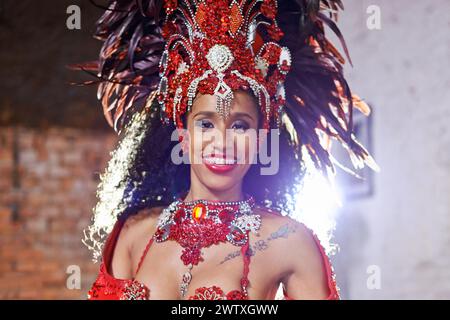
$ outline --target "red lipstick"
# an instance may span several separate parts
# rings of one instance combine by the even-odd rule
[[[235,158],[228,158],[223,154],[210,154],[212,155],[204,156],[203,158],[203,162],[208,169],[217,174],[222,174],[228,172],[232,170],[237,166],[237,162]]]

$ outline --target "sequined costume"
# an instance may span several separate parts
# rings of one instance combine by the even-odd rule
[[[113,254],[119,234],[125,222],[119,220],[116,223],[106,243],[103,257],[98,276],[88,294],[89,300],[108,300],[151,299],[151,290],[146,286],[135,279],[117,279],[110,273]],[[187,297],[188,300],[249,300],[252,298],[244,294],[249,283],[248,276],[250,269],[250,261],[251,255],[245,255],[249,247],[249,241],[241,248],[241,255],[243,259],[243,274],[241,280],[241,288],[226,293],[218,286],[214,286],[197,288],[194,295]],[[335,300],[340,298],[338,288],[336,284],[333,268],[327,255],[316,234],[312,233],[313,237],[320,251],[325,268],[329,294],[326,300]],[[148,241],[135,273],[136,275],[140,269],[144,259],[154,242],[155,235],[152,235]],[[283,300],[294,300],[286,294],[283,286]]]

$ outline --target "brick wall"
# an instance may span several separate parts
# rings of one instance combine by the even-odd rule
[[[98,266],[92,263],[89,251],[81,242],[82,231],[89,223],[92,209],[96,201],[95,192],[99,179],[99,174],[103,170],[116,141],[115,134],[67,128],[52,128],[45,131],[15,127],[0,128],[0,299],[60,299],[85,298],[86,293],[96,274]],[[66,286],[66,281],[69,275],[65,272],[70,264],[79,266],[81,273],[81,290],[69,290]],[[13,151],[17,150],[16,164]],[[16,171],[17,177],[13,178]]]

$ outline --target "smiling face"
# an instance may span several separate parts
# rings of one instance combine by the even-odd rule
[[[243,179],[255,158],[257,150],[256,145],[259,121],[259,115],[258,106],[252,96],[244,91],[235,91],[234,97],[228,117],[224,120],[216,110],[216,97],[212,95],[206,95],[198,94],[193,104],[192,110],[187,117],[187,128],[189,135],[185,148],[189,145],[189,158],[191,165],[191,189],[194,185],[198,189],[207,190],[211,192],[221,192],[237,188],[241,188]]]

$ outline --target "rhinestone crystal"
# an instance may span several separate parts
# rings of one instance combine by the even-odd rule
[[[231,51],[228,47],[224,45],[216,44],[209,50],[206,56],[208,62],[212,69],[217,72],[222,72],[228,69],[231,65],[234,60],[233,55]]]
[[[199,221],[200,219],[204,219],[206,217],[206,213],[207,209],[205,205],[203,203],[199,203],[193,208],[192,212],[192,216],[194,220]]]

